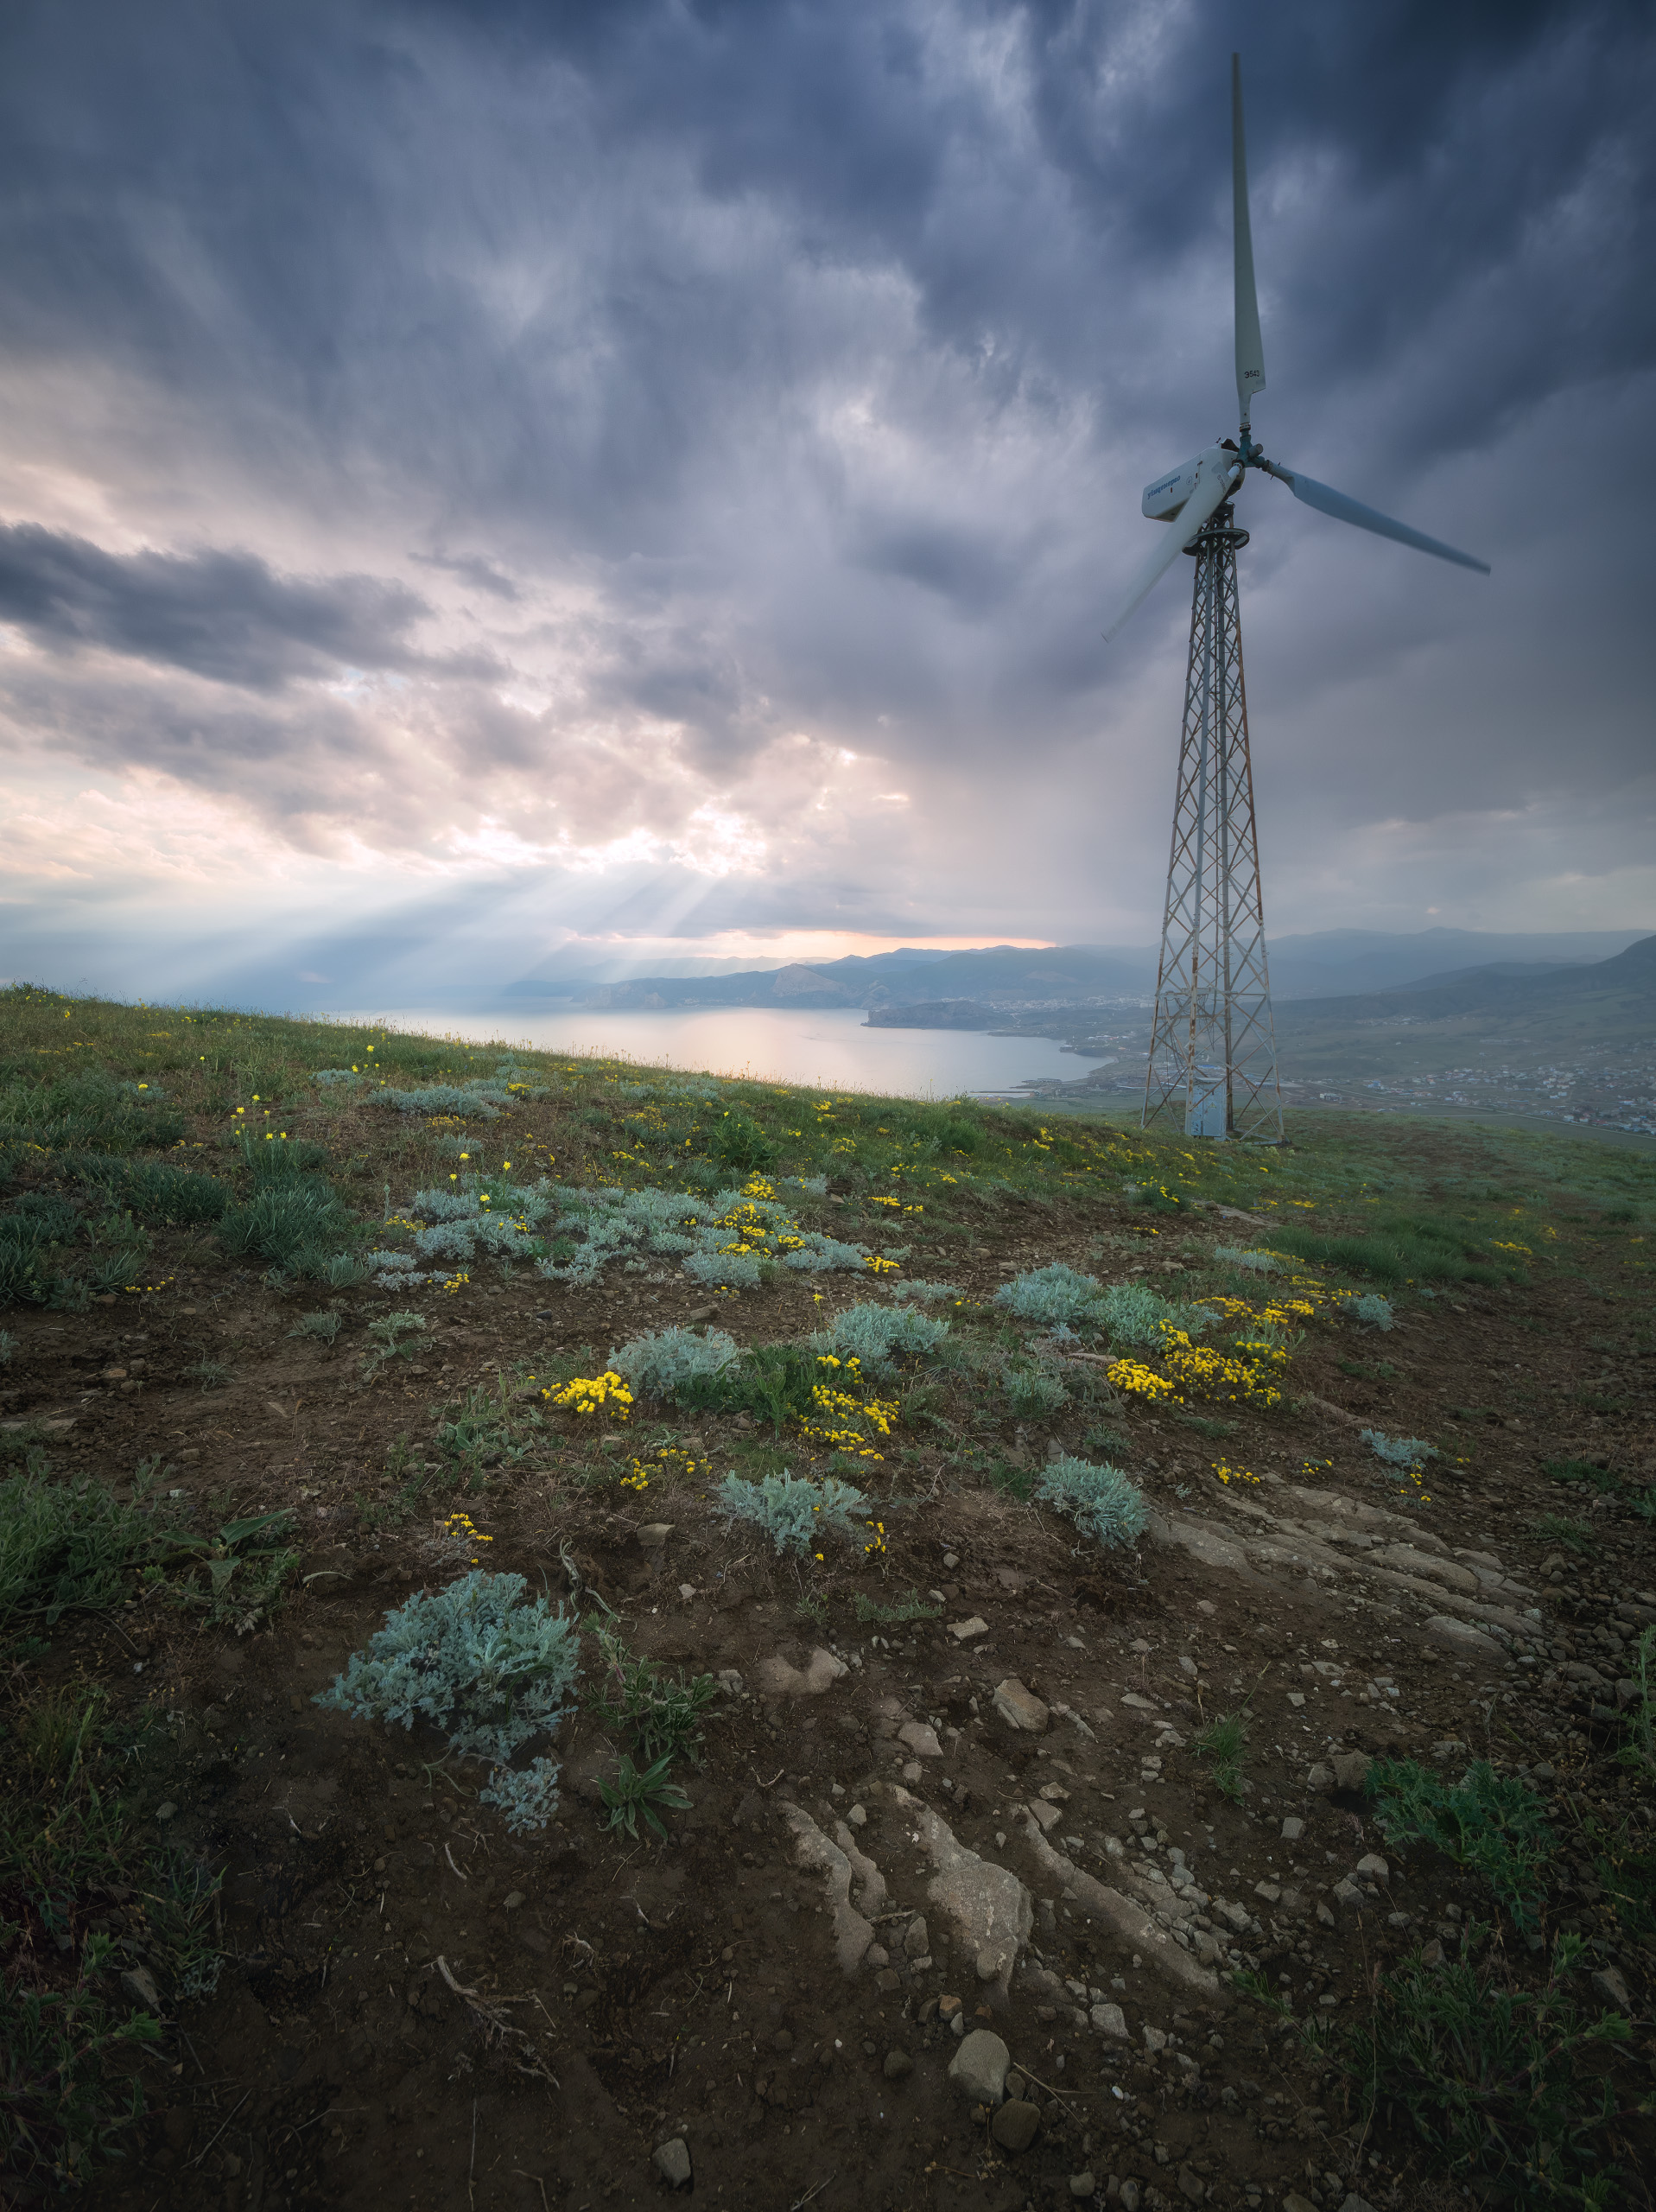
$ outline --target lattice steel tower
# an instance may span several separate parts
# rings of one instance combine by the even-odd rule
[[[1186,1135],[1281,1141],[1282,1113],[1270,1001],[1244,688],[1235,555],[1248,536],[1234,525],[1232,500],[1251,471],[1287,485],[1296,499],[1321,513],[1468,569],[1489,573],[1486,563],[1267,457],[1251,433],[1251,406],[1266,388],[1251,237],[1240,59],[1233,54],[1231,77],[1235,380],[1240,409],[1239,436],[1213,444],[1144,488],[1142,515],[1166,525],[1104,635],[1113,638],[1183,550],[1196,556],[1181,754],[1144,1122],[1177,1114]]]
[[[1228,499],[1204,525],[1192,545],[1196,565],[1182,741],[1154,1017],[1143,1115],[1144,1125],[1177,1115],[1186,1135],[1281,1141],[1282,1122],[1259,865],[1241,647],[1236,554],[1248,541]]]

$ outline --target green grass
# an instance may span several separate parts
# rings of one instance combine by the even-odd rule
[[[1608,2208],[1623,2201],[1616,2168],[1607,2162],[1607,2133],[1618,2112],[1615,2092],[1603,2075],[1602,2053],[1631,2040],[1632,2024],[1619,2014],[1586,2012],[1573,1994],[1570,1975],[1583,1962],[1577,1940],[1565,1936],[1553,1948],[1545,1980],[1533,1989],[1518,1986],[1497,1950],[1482,1965],[1467,1957],[1428,1967],[1418,1950],[1399,1967],[1380,1977],[1370,2020],[1336,2042],[1330,2053],[1352,2076],[1361,2105],[1405,2123],[1438,2169],[1454,2183],[1486,2183],[1523,2204]],[[1472,1951],[1479,1931],[1469,1928],[1464,1949]]]
[[[1394,1283],[1448,1281],[1495,1285],[1513,1271],[1492,1262],[1488,1242],[1470,1239],[1434,1217],[1399,1215],[1381,1217],[1363,1232],[1329,1235],[1288,1223],[1272,1225],[1272,1245],[1317,1264]]]
[[[1192,1738],[1192,1748],[1197,1757],[1209,1762],[1215,1786],[1232,1802],[1239,1802],[1245,1793],[1243,1763],[1249,1732],[1245,1717],[1240,1713],[1217,1717],[1208,1724]]]
[[[854,1598],[855,1618],[860,1622],[867,1624],[894,1624],[940,1618],[943,1608],[921,1598],[917,1592],[911,1590],[904,1596],[886,1601],[877,1600],[860,1592]]]
[[[1584,1484],[1601,1494],[1616,1494],[1622,1487],[1621,1478],[1608,1468],[1597,1462],[1577,1458],[1544,1461],[1544,1471],[1554,1481],[1565,1484]]]
[[[1364,1783],[1385,1837],[1395,1848],[1429,1845],[1482,1879],[1520,1932],[1532,1932],[1539,1923],[1547,1872],[1558,1848],[1540,1796],[1517,1777],[1500,1777],[1487,1761],[1475,1762],[1459,1783],[1450,1784],[1414,1760],[1374,1762]]]
[[[1529,1524],[1532,1534],[1539,1541],[1560,1545],[1581,1556],[1591,1555],[1599,1548],[1594,1532],[1587,1523],[1564,1516],[1545,1515],[1538,1516]]]
[[[67,1611],[106,1610],[134,1594],[137,1571],[163,1551],[169,1534],[149,1505],[123,1503],[106,1487],[86,1478],[63,1484],[48,1478],[43,1455],[35,1453],[29,1466],[0,1482],[0,1631],[26,1622],[50,1627]]]
[[[664,1841],[669,1833],[661,1815],[663,1812],[689,1810],[691,1801],[682,1788],[669,1780],[670,1757],[664,1754],[644,1769],[636,1768],[631,1756],[623,1753],[614,1779],[600,1781],[600,1798],[610,1816],[606,1825],[611,1830],[623,1830],[631,1840],[638,1840],[638,1821],[641,1816],[650,1830]]]

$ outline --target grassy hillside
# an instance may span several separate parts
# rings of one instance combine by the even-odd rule
[[[21,988],[0,995],[0,2169],[15,2191],[238,2211],[329,2202],[653,2203],[687,2159],[698,2192],[730,2204],[1019,2206],[1087,2170],[1120,2201],[1434,2204],[1469,2182],[1526,2202],[1635,2203],[1652,2159],[1645,2052],[1656,1925],[1652,1229],[1656,1175],[1638,1158],[1560,1139],[1306,1116],[1281,1151],[1152,1141],[1100,1117],[812,1091],[333,1024],[98,1002]]]

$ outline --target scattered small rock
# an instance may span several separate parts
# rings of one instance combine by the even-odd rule
[[[942,1751],[935,1732],[929,1725],[910,1720],[899,1728],[898,1739],[920,1758],[942,1758]]]
[[[508,1892],[502,1902],[502,1909],[508,1912],[516,1910],[525,1903],[525,1893],[516,1889]]]
[[[866,1825],[868,1816],[866,1808],[859,1802],[850,1808],[847,1817],[850,1827],[860,1829]]]
[[[1343,1791],[1357,1792],[1361,1789],[1369,1772],[1372,1763],[1367,1754],[1358,1750],[1335,1755],[1331,1763],[1335,1787]]]
[[[1006,2042],[992,2031],[980,2029],[966,2035],[948,2070],[950,2082],[968,2103],[998,2107],[1001,2102],[1011,2056]]]
[[[1070,2175],[1069,2181],[1069,2189],[1072,2198],[1082,2201],[1092,2198],[1097,2190],[1094,2175],[1089,2171]]]
[[[1020,1732],[1038,1733],[1045,1732],[1049,1723],[1049,1707],[1016,1677],[1007,1677],[997,1685],[993,1694],[993,1708],[998,1716],[1010,1726]]]
[[[1304,1833],[1304,1821],[1297,1816],[1289,1816],[1283,1821],[1280,1832],[1281,1839],[1287,1841],[1298,1841]]]
[[[905,1931],[903,1948],[906,1955],[912,1960],[930,1954],[930,1942],[927,1923],[923,1916],[917,1916]]]
[[[1369,1877],[1378,1882],[1386,1882],[1389,1878],[1388,1863],[1378,1854],[1369,1853],[1358,1861],[1355,1871],[1358,1875]]]
[[[1104,2001],[1092,2005],[1089,2015],[1092,2025],[1097,2030],[1118,2040],[1126,2040],[1129,2030],[1121,2006],[1113,2002]]]
[[[990,1633],[988,1624],[979,1616],[973,1617],[949,1625],[949,1632],[960,1644],[978,1639]]]
[[[999,2148],[1015,2155],[1028,2150],[1038,2130],[1040,2120],[1038,2107],[1020,2099],[1004,2103],[994,2113],[990,2130],[992,2139]]]
[[[904,2080],[914,2071],[913,2060],[906,2051],[894,2048],[886,2053],[882,2069],[885,2080],[894,2082]]]
[[[1448,1616],[1431,1617],[1424,1624],[1423,1632],[1430,1640],[1447,1648],[1503,1661],[1507,1656],[1504,1647],[1494,1639],[1464,1622]]]
[[[1306,1779],[1306,1788],[1315,1794],[1328,1794],[1335,1786],[1335,1777],[1332,1767],[1325,1763],[1317,1762],[1310,1768]]]
[[[1615,1966],[1608,1966],[1592,1974],[1589,1985],[1593,1992],[1620,2012],[1629,2014],[1634,2007],[1625,1980]]]
[[[155,1816],[158,1822],[164,1823],[170,1821],[177,1815],[178,1806],[173,1801],[166,1801],[157,1807]]]
[[[672,2188],[680,2189],[688,2186],[692,2178],[692,2164],[688,2146],[682,2138],[676,2137],[657,2146],[654,2153],[654,2164],[662,2178]]]

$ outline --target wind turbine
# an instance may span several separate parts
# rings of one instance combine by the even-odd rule
[[[1180,1110],[1186,1135],[1281,1140],[1282,1125],[1259,867],[1241,649],[1236,556],[1249,534],[1235,525],[1233,503],[1251,470],[1285,484],[1298,500],[1330,517],[1486,575],[1488,565],[1267,457],[1250,432],[1251,404],[1266,388],[1249,219],[1240,57],[1232,55],[1235,374],[1240,410],[1240,442],[1227,437],[1153,482],[1143,492],[1142,514],[1167,525],[1104,635],[1112,639],[1182,550],[1195,553],[1196,565],[1180,758],[1143,1125]]]

